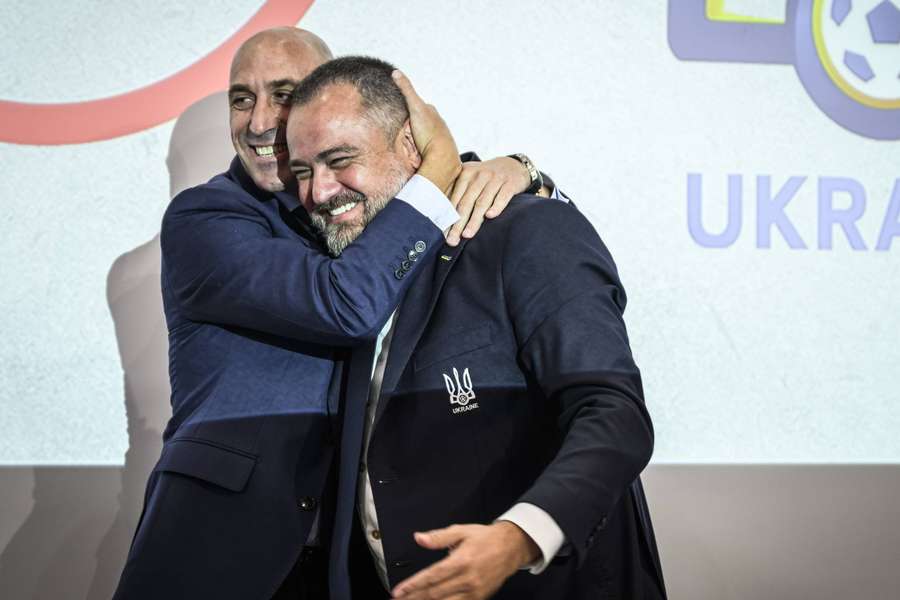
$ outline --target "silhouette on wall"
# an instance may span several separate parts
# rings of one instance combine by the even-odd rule
[[[0,549],[8,538],[0,558],[0,597],[7,599],[71,599],[104,600],[112,597],[140,514],[147,478],[160,454],[162,432],[169,417],[168,343],[160,290],[160,250],[159,235],[115,259],[107,277],[107,301],[114,324],[124,379],[124,392],[129,444],[122,467],[25,467],[0,469],[0,487],[16,492],[0,496]],[[170,178],[170,198],[226,169],[233,155],[228,132],[227,95],[219,91],[189,106],[176,121],[171,135],[167,162]],[[3,529],[19,515],[28,515],[14,533]]]

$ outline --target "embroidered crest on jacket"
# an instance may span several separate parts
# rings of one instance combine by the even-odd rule
[[[469,403],[476,398],[473,386],[471,376],[468,368],[464,369],[461,380],[458,370],[454,367],[452,370],[453,376],[453,380],[446,374],[442,373],[446,388],[448,392],[451,405],[459,405],[451,409],[452,413],[456,414],[478,408],[478,402]]]

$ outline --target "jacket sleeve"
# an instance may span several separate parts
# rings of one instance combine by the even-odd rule
[[[545,510],[560,527],[580,562],[605,527],[607,516],[651,458],[653,443],[653,427],[644,405],[640,373],[632,358],[623,317],[626,300],[613,260],[591,225],[574,207],[560,203],[538,202],[522,211],[508,235],[503,258],[504,287],[519,349],[519,359],[549,399],[559,405],[558,427],[563,441],[557,454],[519,501],[533,504]]]
[[[161,231],[162,283],[187,319],[243,327],[294,339],[342,346],[374,338],[397,304],[422,264],[441,246],[442,232],[427,218],[403,201],[391,200],[356,241],[337,258],[331,258],[307,241],[273,237],[273,230],[261,208],[235,194],[201,187],[188,190],[175,198],[164,216]],[[409,260],[410,250],[416,254]]]

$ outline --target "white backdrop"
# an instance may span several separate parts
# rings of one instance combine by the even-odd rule
[[[338,54],[366,53],[390,60],[410,74],[422,95],[439,106],[462,147],[489,156],[525,151],[568,192],[596,227],[616,258],[630,299],[626,318],[657,432],[656,463],[900,462],[898,363],[900,239],[888,250],[874,250],[900,167],[899,143],[870,139],[839,126],[815,106],[791,65],[690,62],[677,59],[668,43],[666,2],[658,1],[358,2],[317,0],[299,23],[323,36]],[[0,425],[0,464],[120,465],[128,447],[123,371],[130,361],[164,360],[164,347],[122,349],[111,315],[109,277],[136,255],[150,255],[171,187],[166,165],[172,122],[111,140],[64,146],[0,145],[3,234],[0,238]],[[25,2],[6,10],[0,28],[0,99],[37,102],[81,101],[120,93],[154,82],[194,62],[237,30],[262,4],[261,0],[227,2],[166,2],[137,4]],[[827,176],[853,179],[865,190],[866,206],[857,226],[868,250],[854,250],[838,227],[832,249],[818,249],[818,182]],[[712,233],[724,228],[729,175],[741,175],[743,228],[732,246],[704,248],[688,230],[688,175],[701,175],[705,226]],[[756,247],[758,178],[770,178],[773,195],[794,175],[806,178],[785,212],[809,249],[791,249],[775,227],[770,248]],[[155,430],[161,428],[167,400],[162,362],[153,407],[144,417]],[[735,1],[728,7],[777,17],[785,2]],[[162,316],[140,327],[162,328]],[[849,206],[849,198],[837,195],[835,206]]]

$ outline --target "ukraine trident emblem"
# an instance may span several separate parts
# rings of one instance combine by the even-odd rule
[[[442,374],[449,396],[451,404],[457,404],[463,407],[476,398],[473,388],[470,373],[468,367],[462,372],[462,381],[457,370],[454,366],[453,370],[453,380],[446,374]]]

